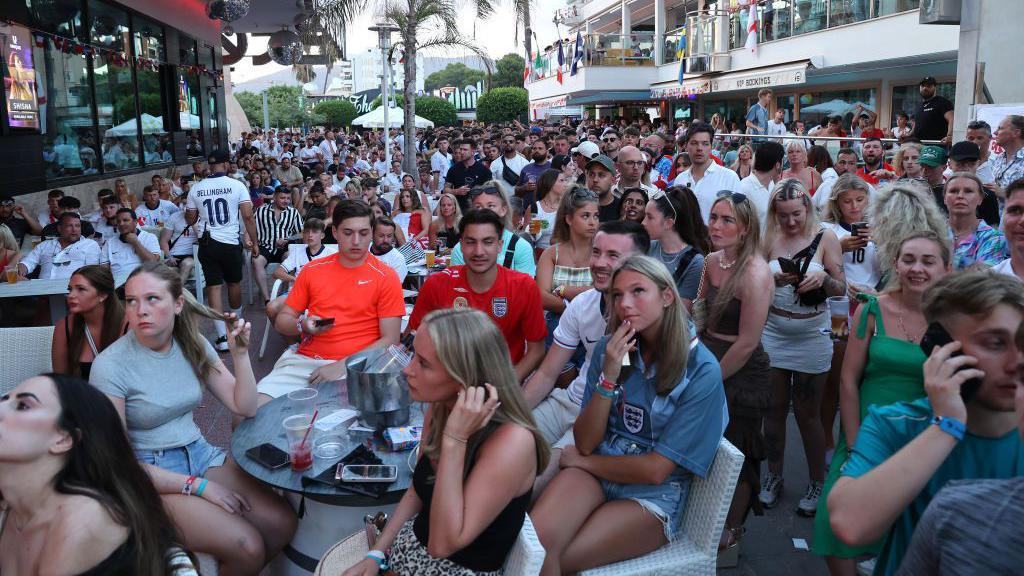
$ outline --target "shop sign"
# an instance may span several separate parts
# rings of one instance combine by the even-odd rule
[[[567,102],[568,98],[567,94],[562,96],[540,100],[530,102],[530,110],[536,110],[550,108],[564,107]]]
[[[727,75],[712,80],[712,92],[718,92],[767,88],[785,85],[802,84],[806,82],[806,69],[801,67],[777,70],[771,70],[758,73],[738,74]]]
[[[681,85],[658,88],[652,88],[650,92],[652,99],[662,99],[685,98],[710,92],[712,87],[712,80],[698,80],[694,81],[686,81]]]
[[[372,111],[371,104],[380,94],[380,88],[373,88],[348,96],[348,100],[356,107],[358,114],[364,114]]]

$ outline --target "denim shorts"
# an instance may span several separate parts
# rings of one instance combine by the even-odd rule
[[[660,485],[640,484],[622,484],[599,480],[607,500],[634,500],[661,521],[666,540],[671,542],[675,539],[680,525],[690,484],[691,475],[687,473],[674,473]],[[647,447],[621,436],[613,434],[604,439],[598,448],[597,453],[610,456],[641,455],[650,451]]]
[[[142,463],[150,464],[169,471],[191,476],[204,476],[209,469],[223,465],[227,456],[223,450],[212,445],[202,438],[182,447],[159,450],[135,450],[136,458]]]

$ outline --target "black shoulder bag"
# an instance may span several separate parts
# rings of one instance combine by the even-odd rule
[[[814,238],[811,244],[794,256],[793,260],[798,263],[799,268],[798,283],[803,281],[810,263],[813,260],[824,232],[822,229]],[[797,294],[797,299],[800,304],[810,307],[816,307],[824,303],[828,296],[823,287],[820,287],[804,293]]]
[[[505,182],[512,186],[516,186],[518,183],[519,177],[520,176],[508,167],[504,156],[501,156],[501,160],[503,168],[502,171],[502,177]]]

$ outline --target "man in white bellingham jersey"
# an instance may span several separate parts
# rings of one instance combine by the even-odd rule
[[[209,157],[211,174],[192,187],[187,200],[186,221],[189,226],[200,220],[199,250],[198,254],[205,281],[205,297],[210,307],[223,313],[222,285],[227,283],[229,304],[233,313],[241,318],[241,285],[244,262],[240,241],[239,214],[244,222],[247,233],[246,246],[252,254],[252,243],[258,238],[251,200],[246,185],[226,175],[226,168],[230,158],[227,150],[214,150]],[[221,352],[228,351],[226,327],[224,321],[215,321],[218,334],[215,346]]]

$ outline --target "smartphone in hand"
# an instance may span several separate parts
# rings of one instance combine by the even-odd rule
[[[920,342],[920,346],[926,356],[930,356],[935,348],[943,346],[954,341],[946,329],[939,322],[932,322],[928,327]],[[960,388],[960,393],[962,398],[965,403],[969,402],[977,392],[981,385],[981,380],[977,378],[973,378],[964,382]],[[962,351],[956,351],[950,357],[954,357],[962,355]],[[965,366],[957,371],[969,368]]]
[[[335,318],[331,318],[321,318],[316,320],[315,319],[313,323],[315,327],[325,327],[332,326],[335,322]]]

